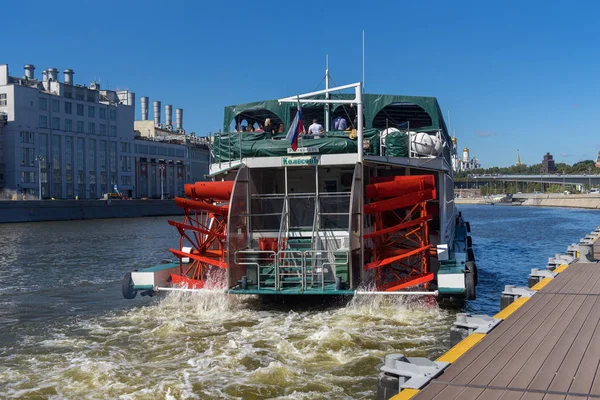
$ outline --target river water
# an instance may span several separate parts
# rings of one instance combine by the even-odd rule
[[[345,305],[293,307],[289,305],[268,306],[251,297],[230,297],[220,294],[173,294],[158,298],[122,299],[119,282],[126,271],[155,264],[169,255],[166,249],[178,246],[178,235],[166,222],[167,218],[146,218],[0,225],[0,396],[10,398],[111,398],[134,399],[289,398],[303,399],[374,398],[377,367],[386,353],[400,352],[410,356],[436,357],[449,348],[449,329],[456,311],[442,310],[432,305],[369,297],[358,298]],[[600,224],[600,213],[593,211],[542,208],[466,205],[459,208],[471,223],[475,254],[480,273],[477,299],[464,306],[471,312],[493,314],[499,310],[499,296],[504,284],[526,285],[530,267],[545,267],[547,259]]]

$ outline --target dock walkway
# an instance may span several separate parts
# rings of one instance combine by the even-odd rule
[[[480,341],[412,398],[417,400],[434,399],[553,399],[600,399],[600,264],[576,262],[560,273]],[[598,240],[594,245],[595,260],[600,249]]]

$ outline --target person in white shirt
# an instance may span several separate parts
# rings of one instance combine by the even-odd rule
[[[313,119],[313,123],[309,126],[308,133],[308,134],[313,136],[315,138],[320,138],[322,133],[324,132],[324,129],[322,125],[317,122],[317,119]]]

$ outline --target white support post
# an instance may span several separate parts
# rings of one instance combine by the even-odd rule
[[[363,113],[362,90],[362,84],[359,83],[355,89],[357,102],[357,114],[358,112],[357,121],[357,138],[358,154],[359,162],[362,162],[363,158]]]
[[[328,102],[325,106],[325,131],[328,132],[330,131],[330,105]],[[326,90],[325,99],[328,100],[330,99],[329,88],[329,78],[328,59],[327,62],[326,73],[325,82],[325,86]]]

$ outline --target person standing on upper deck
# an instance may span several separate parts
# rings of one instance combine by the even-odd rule
[[[335,131],[342,131],[346,129],[347,128],[347,124],[346,120],[343,116],[339,116],[333,120],[333,127]]]
[[[317,119],[313,119],[313,123],[309,126],[308,133],[310,135],[312,135],[316,138],[320,138],[321,133],[324,133],[324,129],[322,125],[318,123]]]

